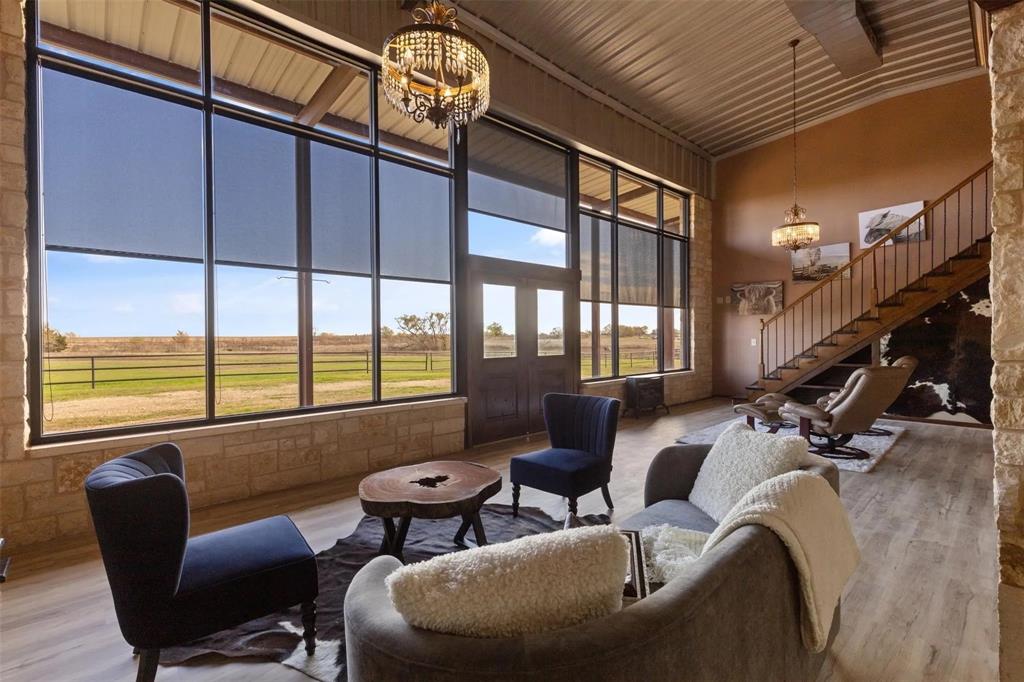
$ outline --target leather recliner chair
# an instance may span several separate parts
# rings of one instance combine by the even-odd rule
[[[801,435],[809,441],[811,452],[830,457],[846,459],[865,459],[870,455],[863,450],[847,445],[857,433],[876,435],[887,433],[873,428],[873,424],[895,401],[906,386],[919,361],[911,356],[903,356],[891,365],[860,368],[851,375],[842,389],[819,399],[816,405],[806,405],[793,400],[784,394],[774,393],[763,396],[758,400],[763,404],[775,406],[781,419],[799,425]]]

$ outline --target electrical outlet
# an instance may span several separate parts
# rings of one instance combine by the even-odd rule
[[[752,337],[750,340],[751,344],[751,346],[757,346],[757,341],[756,337]]]

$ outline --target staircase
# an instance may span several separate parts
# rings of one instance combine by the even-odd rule
[[[992,234],[990,213],[992,163],[989,163],[852,259],[850,263],[817,284],[772,317],[761,320],[758,380],[746,387],[749,400],[769,392],[783,392],[808,383],[811,379],[848,359],[884,335],[989,273]]]

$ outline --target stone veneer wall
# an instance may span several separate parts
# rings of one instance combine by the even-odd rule
[[[7,482],[9,467],[28,469],[34,466],[26,460],[27,427],[26,370],[27,346],[25,338],[27,305],[26,292],[26,228],[27,218],[25,135],[25,71],[24,22],[20,0],[0,0],[0,141],[0,484]],[[0,487],[0,534],[14,543],[28,539],[27,528],[9,532],[7,516],[22,516],[23,495]]]
[[[710,200],[695,194],[691,204],[690,277],[690,301],[693,310],[691,344],[692,371],[666,374],[665,389],[667,404],[672,405],[706,398],[712,396],[712,353],[711,340],[712,306],[711,288],[712,282],[711,224],[712,204]],[[586,394],[614,397],[624,401],[624,378],[584,383],[581,391]]]
[[[1005,681],[1024,680],[1024,322],[1024,153],[1024,3],[1018,3],[993,13],[990,51],[991,65],[994,185],[992,216],[994,231],[991,266],[993,389],[992,415],[994,428],[996,521],[998,530],[1000,577],[999,596],[1000,646],[1000,678]]]
[[[138,435],[29,447],[19,458],[0,461],[0,516],[2,531],[14,547],[90,531],[86,500],[82,490],[83,478],[98,464],[110,458],[160,442],[173,441],[181,447],[185,461],[187,485],[192,508],[199,508],[270,492],[439,457],[463,450],[465,422],[465,398],[454,397],[427,401],[201,427]]]

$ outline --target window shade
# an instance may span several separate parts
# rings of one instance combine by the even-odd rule
[[[618,302],[647,305],[657,305],[657,235],[638,229],[620,226],[618,236]]]
[[[296,208],[296,139],[289,135],[232,119],[218,116],[214,121],[214,187],[216,260],[286,267],[295,267],[297,263]]]
[[[45,242],[48,248],[82,249],[160,257],[202,259],[204,251],[203,207],[202,114],[199,110],[44,68],[41,79],[42,101],[42,196]]]
[[[583,300],[611,301],[611,222],[580,214],[580,263],[582,274],[580,295]],[[595,278],[598,283],[595,287]],[[597,271],[595,276],[595,263]]]
[[[486,121],[479,121],[470,126],[468,136],[469,170],[469,209],[520,222],[566,231],[567,157],[564,152]]]
[[[311,184],[312,262],[315,269],[369,274],[371,270],[372,217],[371,212],[371,159],[367,156],[316,142],[310,144]]]
[[[380,212],[380,253],[381,275],[450,281],[450,234],[449,181],[447,177],[419,170],[393,162],[381,161],[379,166]]]

